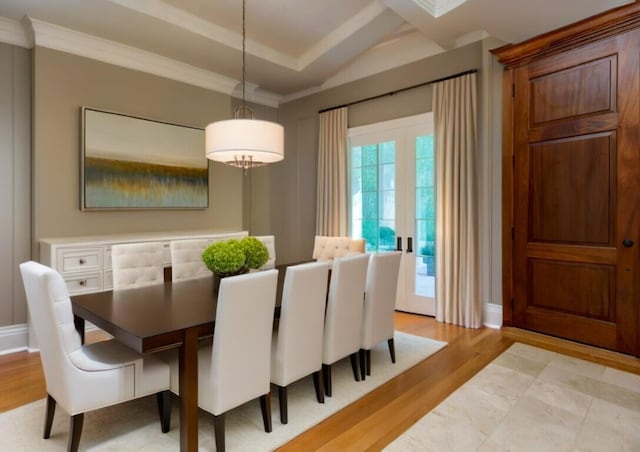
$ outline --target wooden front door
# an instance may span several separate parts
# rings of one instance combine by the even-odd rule
[[[635,355],[639,355],[638,304],[640,253],[640,220],[638,211],[640,198],[639,55],[640,31],[635,30],[556,55],[537,60],[514,70],[514,105],[513,276],[513,322],[516,326]]]

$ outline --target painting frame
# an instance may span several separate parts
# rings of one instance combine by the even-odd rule
[[[179,124],[86,106],[80,108],[81,115],[80,211],[129,210],[200,210],[209,208],[209,164],[205,154],[204,128]]]

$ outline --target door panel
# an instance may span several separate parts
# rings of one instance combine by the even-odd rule
[[[615,293],[615,276],[613,266],[597,265],[591,265],[534,259],[530,259],[529,268],[531,283],[530,305],[537,307],[611,322],[615,322],[615,313],[613,309]]]
[[[640,181],[638,146],[640,142],[638,84],[640,32],[632,31],[515,69],[514,128],[514,180],[513,303],[514,325],[627,353],[638,354],[638,275],[640,235],[638,220]]]
[[[617,60],[616,56],[608,56],[598,60],[578,65],[537,77],[531,80],[532,97],[531,108],[532,127],[546,122],[565,119],[571,119],[583,115],[603,113],[609,111],[615,111],[615,85]]]
[[[613,237],[612,228],[614,221],[612,214],[615,210],[615,166],[615,132],[534,143],[530,148],[531,171],[532,229],[531,242],[548,241],[563,243],[610,245]]]

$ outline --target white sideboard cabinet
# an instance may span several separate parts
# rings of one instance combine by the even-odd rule
[[[209,239],[213,242],[232,238],[240,239],[248,235],[248,231],[226,232],[200,231],[189,231],[187,232],[177,232],[99,236],[56,238],[44,238],[39,241],[40,249],[40,262],[58,271],[66,282],[70,295],[98,292],[112,289],[111,249],[113,245],[120,244],[158,241],[163,242],[165,251],[164,260],[166,268],[171,265],[170,244],[171,240],[200,239]],[[37,349],[37,344],[35,338],[30,329],[29,338],[29,349]]]

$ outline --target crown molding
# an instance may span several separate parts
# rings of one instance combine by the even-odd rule
[[[28,18],[34,33],[35,45],[50,48],[115,65],[144,72],[230,95],[234,95],[234,91],[239,81],[213,72],[204,70],[175,60],[119,43],[72,30],[32,18]],[[280,97],[275,94],[265,92],[254,94],[251,101],[271,107],[278,107]]]
[[[421,8],[432,16],[436,17],[437,4],[437,0],[413,0],[413,2]]]
[[[33,36],[24,25],[16,21],[2,17],[0,17],[0,41],[5,43],[27,48],[33,47]]]
[[[436,4],[434,17],[439,17],[458,7],[467,2],[467,0],[436,0],[435,2]]]
[[[458,7],[466,2],[468,0],[412,0],[413,2],[428,13],[435,18],[439,17]]]

